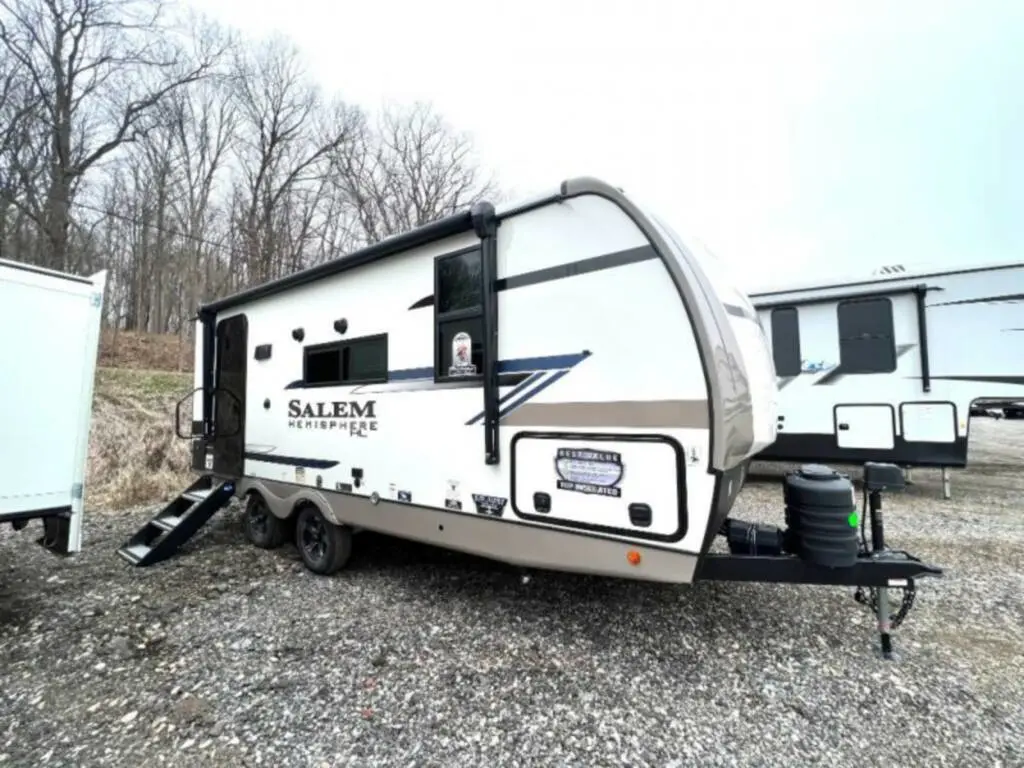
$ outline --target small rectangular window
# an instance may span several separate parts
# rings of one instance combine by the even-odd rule
[[[310,346],[305,349],[304,368],[304,381],[305,385],[332,386],[387,381],[387,335],[383,334],[323,345]]]
[[[771,333],[773,358],[777,376],[794,376],[799,374],[801,370],[801,356],[798,314],[796,308],[779,308],[772,311],[771,320]]]
[[[441,380],[452,378],[479,377],[483,372],[483,306],[482,253],[480,247],[470,250],[440,257],[435,262],[435,378]]]
[[[843,372],[852,374],[887,373],[896,371],[896,359],[892,302],[887,298],[844,301],[839,303],[837,310],[840,352],[840,364]]]

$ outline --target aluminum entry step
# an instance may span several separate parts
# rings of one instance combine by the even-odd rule
[[[182,497],[194,503],[200,502],[206,499],[211,493],[211,489],[200,489],[193,491],[188,491],[182,494]]]
[[[182,518],[179,516],[167,515],[162,517],[158,517],[152,520],[153,524],[166,531],[170,531],[180,523]]]
[[[119,549],[117,553],[130,562],[135,563],[142,559],[151,550],[148,545],[139,543]]]

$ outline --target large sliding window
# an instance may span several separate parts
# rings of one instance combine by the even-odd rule
[[[337,386],[364,383],[379,383],[388,381],[388,334],[380,334],[331,343],[307,346],[304,351],[303,379],[306,386]]]

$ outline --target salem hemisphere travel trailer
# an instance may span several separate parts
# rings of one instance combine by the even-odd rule
[[[81,550],[83,503],[94,383],[106,273],[102,271],[87,278],[0,259],[0,365],[0,523],[7,522],[18,531],[34,520],[42,521],[42,535],[36,542],[55,553],[67,555]]]
[[[859,463],[884,460],[905,467],[942,467],[944,497],[950,498],[948,467],[966,467],[971,403],[980,399],[1019,399],[1024,397],[1024,263],[1005,263],[955,269],[892,273],[862,281],[821,283],[750,293],[765,329],[769,331],[779,390],[778,433],[775,441],[756,457],[758,461]]]
[[[178,435],[193,440],[193,467],[204,476],[126,541],[119,554],[141,567],[167,558],[233,496],[246,499],[245,532],[255,545],[271,549],[293,535],[307,568],[326,575],[347,563],[354,531],[368,529],[528,567],[677,583],[710,578],[885,586],[889,580],[937,571],[901,558],[857,558],[837,570],[788,554],[750,550],[741,555],[709,553],[715,535],[740,529],[726,522],[751,457],[774,440],[776,387],[767,342],[749,300],[693,254],[671,230],[606,183],[584,177],[565,182],[554,194],[498,210],[485,203],[342,258],[202,306],[198,312],[194,412],[190,432]],[[843,522],[851,514],[852,490],[840,509]]]

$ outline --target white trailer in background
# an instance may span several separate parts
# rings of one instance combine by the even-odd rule
[[[1024,397],[1024,263],[1016,262],[914,272],[894,270],[861,282],[837,282],[787,286],[750,294],[763,326],[770,337],[779,390],[777,439],[756,457],[758,461],[859,463],[878,460],[910,467],[942,467],[945,497],[950,495],[948,468],[967,466],[970,407],[977,400],[1018,400]]]
[[[102,271],[87,278],[0,259],[0,489],[0,523],[9,523],[16,529],[22,529],[32,520],[42,521],[42,535],[37,542],[60,555],[81,551],[83,502],[94,384],[106,274]]]

